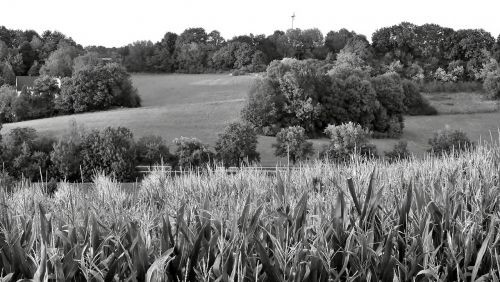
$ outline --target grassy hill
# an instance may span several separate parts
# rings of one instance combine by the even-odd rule
[[[235,77],[224,74],[185,75],[178,74],[162,75],[138,74],[132,76],[134,85],[137,87],[142,98],[143,107],[134,109],[118,109],[101,112],[79,114],[7,124],[3,125],[2,134],[16,127],[33,127],[41,134],[62,135],[67,128],[70,120],[75,120],[89,130],[109,126],[123,126],[131,129],[136,137],[151,134],[161,135],[168,142],[180,136],[196,137],[213,146],[219,134],[227,123],[238,119],[248,91],[254,78],[253,76],[239,76]],[[463,95],[428,96],[433,104],[440,110],[447,113],[472,112],[467,114],[449,114],[436,116],[406,117],[404,133],[402,139],[408,140],[410,150],[417,154],[423,154],[427,148],[427,141],[435,130],[441,129],[446,126],[464,130],[474,141],[481,137],[490,140],[490,131],[496,133],[500,125],[500,114],[491,103],[482,101],[475,96]],[[273,166],[276,162],[271,145],[275,139],[271,137],[260,137],[258,148],[261,154],[262,164],[266,166]],[[380,152],[390,150],[397,140],[373,140]],[[328,140],[314,140],[317,149]]]

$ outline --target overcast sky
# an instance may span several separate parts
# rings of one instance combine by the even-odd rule
[[[0,24],[12,29],[33,29],[40,33],[45,30],[58,30],[71,37],[78,43],[85,45],[122,46],[137,40],[146,40],[159,41],[167,31],[179,33],[190,27],[204,27],[208,32],[214,29],[220,31],[223,37],[230,38],[235,35],[254,33],[270,35],[276,29],[285,30],[291,28],[291,14],[296,13],[295,26],[302,29],[317,27],[325,34],[331,30],[337,30],[344,27],[365,35],[370,39],[372,34],[376,29],[406,21],[417,24],[434,23],[456,29],[471,28],[482,28],[490,32],[496,38],[500,32],[500,24],[498,20],[500,0],[453,1],[449,0],[327,0],[323,1],[307,0],[255,0],[249,1],[227,0],[88,0],[84,1],[66,0],[0,0],[1,7]]]

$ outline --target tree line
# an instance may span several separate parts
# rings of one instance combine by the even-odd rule
[[[380,28],[373,33],[370,43],[366,36],[344,29],[329,32],[325,35],[317,28],[302,30],[298,28],[285,31],[278,30],[270,35],[240,35],[227,40],[216,30],[208,32],[202,28],[189,28],[180,33],[166,32],[163,38],[157,42],[147,41],[137,41],[122,47],[107,48],[102,46],[88,46],[84,48],[69,37],[57,31],[45,31],[40,35],[32,30],[12,30],[0,25],[0,58],[3,80],[11,83],[12,75],[27,75],[50,74],[54,76],[70,76],[74,58],[84,53],[93,53],[99,57],[121,62],[129,72],[166,72],[195,73],[240,70],[250,72],[262,71],[271,61],[285,58],[312,59],[334,61],[342,50],[356,53],[372,67],[375,72],[382,73],[389,69],[396,69],[403,77],[412,78],[436,79],[443,81],[476,80],[481,78],[481,67],[491,59],[500,60],[500,37],[496,39],[488,32],[481,29],[470,29],[456,30],[434,24],[417,25],[405,22],[396,25]]]

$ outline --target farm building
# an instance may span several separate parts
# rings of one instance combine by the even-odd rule
[[[33,88],[34,82],[38,77],[39,76],[16,76],[16,90],[18,94],[18,96],[25,87],[29,91]]]
[[[39,76],[16,76],[16,91],[19,96],[21,92],[25,87],[27,91],[31,91],[33,88],[35,80],[39,78]],[[61,79],[59,78],[55,78],[60,89],[61,85]]]

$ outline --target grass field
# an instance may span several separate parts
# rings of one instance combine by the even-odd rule
[[[428,99],[431,105],[441,114],[465,114],[480,113],[495,112],[499,110],[498,102],[487,99],[482,93],[472,92],[473,93],[463,92],[457,93],[423,93],[424,97]]]
[[[165,75],[136,74],[131,77],[141,96],[143,107],[134,109],[117,109],[109,111],[72,115],[8,124],[4,124],[2,131],[3,135],[14,127],[32,127],[42,134],[62,135],[67,128],[70,120],[74,119],[88,129],[101,128],[108,126],[123,126],[131,129],[136,137],[151,134],[161,135],[168,142],[180,136],[195,137],[210,145],[214,145],[218,135],[227,123],[237,120],[254,76],[232,76],[225,74],[181,75],[177,74]],[[463,129],[474,141],[481,137],[490,140],[490,131],[496,132],[500,125],[500,114],[495,103],[483,99],[478,94],[464,93],[455,94],[427,94],[428,98],[442,115],[435,116],[406,117],[403,139],[408,141],[410,150],[419,155],[424,153],[427,148],[427,141],[435,131],[448,126],[453,129]],[[277,161],[285,162],[284,158],[278,161],[274,156],[271,145],[275,138],[261,136],[259,140],[258,150],[261,154],[262,166],[274,166]],[[373,140],[380,153],[390,150],[397,140]],[[316,150],[328,140],[313,140]]]

